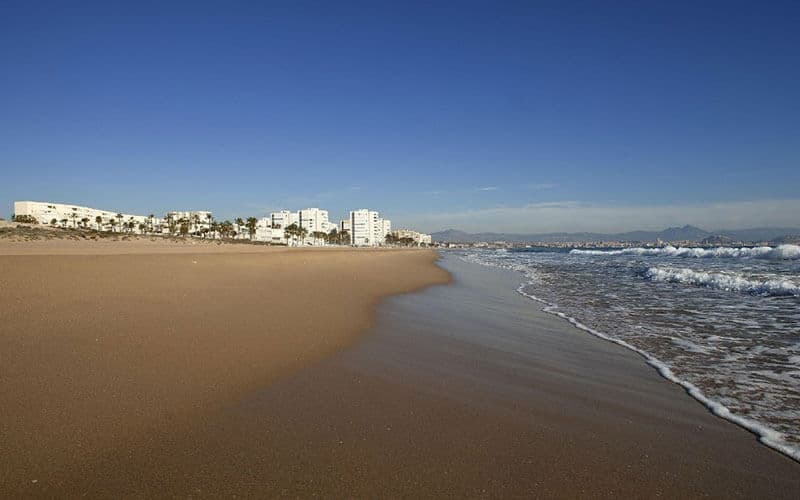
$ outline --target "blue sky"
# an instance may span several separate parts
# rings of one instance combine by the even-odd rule
[[[800,224],[800,63],[800,2],[765,2],[325,2],[26,2],[0,2],[0,215],[9,216],[14,199],[63,201],[134,213],[160,213],[172,209],[211,209],[221,218],[264,214],[278,208],[324,207],[337,219],[350,208],[375,207],[399,224],[433,231],[451,226],[473,231],[623,230],[689,223],[710,228]]]

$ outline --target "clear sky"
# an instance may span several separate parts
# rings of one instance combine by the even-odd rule
[[[210,209],[220,217],[261,216],[274,209],[320,206],[338,218],[351,208],[376,208],[399,225],[435,230],[451,227],[474,231],[624,230],[690,223],[710,229],[768,225],[800,227],[800,2],[675,1],[497,2],[232,2],[32,2],[0,1],[0,214],[10,216],[13,200],[61,201],[135,213],[160,213],[172,209]]]

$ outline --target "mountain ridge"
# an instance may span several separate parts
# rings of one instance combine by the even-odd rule
[[[688,224],[683,226],[669,227],[660,231],[637,230],[619,233],[577,232],[559,232],[526,234],[493,232],[471,233],[452,228],[432,233],[433,240],[437,242],[454,243],[468,243],[502,241],[513,243],[547,243],[601,241],[615,241],[626,242],[687,241],[702,242],[703,240],[728,239],[734,241],[754,242],[778,240],[800,234],[800,229],[796,228],[764,227],[730,230],[720,230],[708,231]]]

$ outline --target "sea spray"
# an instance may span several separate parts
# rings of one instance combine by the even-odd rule
[[[732,274],[705,272],[700,272],[684,268],[668,268],[652,267],[645,271],[644,276],[652,281],[682,284],[705,287],[713,289],[764,296],[800,296],[800,287],[791,281],[783,279],[775,279],[759,281],[750,279],[740,274]]]
[[[615,250],[593,250],[573,249],[569,254],[576,255],[605,256],[627,255],[642,256],[652,256],[698,258],[728,258],[786,260],[793,260],[800,259],[800,246],[787,244],[774,247],[765,246],[759,247],[719,247],[715,248],[681,247],[670,246],[655,248],[634,247]]]

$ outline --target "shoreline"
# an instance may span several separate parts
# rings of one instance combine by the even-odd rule
[[[543,305],[541,311],[557,316],[576,328],[602,340],[624,347],[642,358],[646,364],[650,366],[665,380],[682,388],[688,396],[704,406],[713,415],[736,425],[757,437],[761,444],[795,461],[800,463],[800,451],[786,444],[782,438],[782,434],[761,423],[733,413],[725,406],[707,396],[695,385],[675,375],[671,369],[663,362],[646,351],[638,348],[623,340],[617,339],[598,331],[559,311],[557,306],[537,296],[524,292],[525,283],[521,283],[517,289],[518,293]]]

